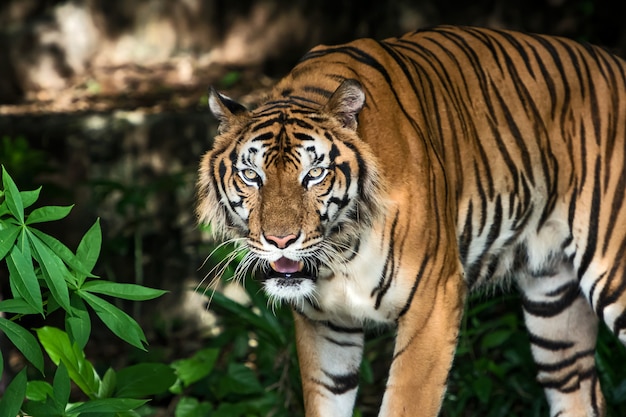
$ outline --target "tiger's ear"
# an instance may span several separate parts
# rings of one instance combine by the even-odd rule
[[[235,118],[235,116],[242,115],[248,111],[243,105],[218,92],[211,86],[209,93],[208,102],[210,110],[214,116],[220,121],[219,131],[221,132],[227,129],[231,125]]]
[[[355,131],[357,127],[357,117],[365,103],[365,94],[362,86],[359,81],[352,79],[345,79],[342,83],[335,91],[330,98],[324,109],[333,115],[342,122],[344,126]]]

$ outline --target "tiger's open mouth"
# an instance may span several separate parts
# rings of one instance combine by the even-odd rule
[[[271,263],[265,274],[263,284],[266,294],[276,301],[282,301],[297,305],[314,297],[317,277],[318,276],[307,268],[305,263],[301,261],[296,261],[283,257]]]
[[[282,284],[291,285],[299,283],[303,279],[309,279],[315,281],[316,277],[312,272],[306,268],[304,262],[292,260],[284,257],[282,257],[276,261],[270,263],[270,270],[267,271],[265,278],[268,279],[275,279],[284,280]]]

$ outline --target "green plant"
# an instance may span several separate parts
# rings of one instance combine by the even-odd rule
[[[301,392],[291,313],[288,308],[270,307],[260,288],[259,283],[248,276],[245,281],[245,288],[249,301],[244,304],[231,300],[220,292],[206,294],[210,299],[210,308],[218,317],[219,333],[205,342],[206,348],[195,354],[192,358],[176,361],[172,364],[179,378],[172,391],[180,396],[175,413],[176,417],[208,416],[215,417],[250,417],[257,416],[290,417],[302,415]],[[216,252],[219,266],[223,259],[230,259],[234,248],[222,246]],[[222,280],[231,279],[237,262],[235,261],[223,268]]]
[[[110,297],[134,300],[148,300],[162,295],[163,291],[137,285],[106,282],[91,274],[99,255],[102,239],[98,220],[84,235],[75,253],[55,238],[37,229],[34,225],[62,219],[68,215],[72,207],[46,206],[27,211],[38,199],[40,190],[20,191],[3,166],[2,179],[3,188],[0,192],[0,260],[7,266],[11,296],[0,302],[0,312],[11,317],[0,317],[0,329],[40,375],[44,374],[43,348],[56,368],[52,383],[42,380],[32,380],[26,367],[13,378],[0,402],[0,416],[10,416],[28,414],[38,416],[137,416],[135,410],[146,402],[143,397],[167,391],[175,380],[173,368],[162,364],[141,364],[116,371],[109,369],[101,376],[86,358],[83,351],[92,330],[88,306],[115,335],[138,349],[145,349],[146,338],[136,321],[103,297]],[[36,330],[37,340],[31,332],[19,324],[26,315],[37,315],[47,319],[55,310],[64,314],[65,331],[47,325]],[[82,391],[82,401],[70,402],[70,380]]]

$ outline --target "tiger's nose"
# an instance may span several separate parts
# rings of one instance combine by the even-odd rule
[[[285,236],[281,236],[267,235],[264,234],[265,239],[270,243],[280,249],[283,249],[295,242],[297,240],[298,236],[294,234],[290,234]]]

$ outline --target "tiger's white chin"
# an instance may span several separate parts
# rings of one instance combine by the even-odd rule
[[[312,279],[304,278],[290,278],[276,277],[274,278],[269,278],[264,281],[264,291],[272,301],[279,302],[284,302],[293,305],[298,305],[302,303],[306,300],[313,300],[315,297],[315,283]]]

